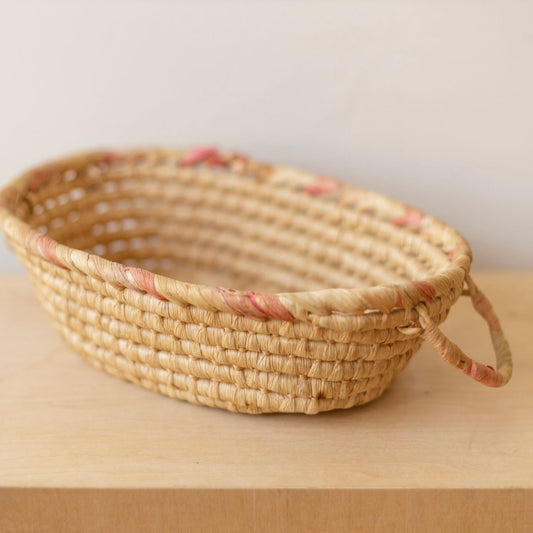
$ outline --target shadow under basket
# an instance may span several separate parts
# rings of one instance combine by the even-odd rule
[[[471,249],[462,236],[444,223],[409,206],[334,179],[286,167],[258,163],[236,153],[201,148],[187,151],[154,149],[83,153],[45,164],[25,173],[5,188],[0,195],[0,224],[9,242],[31,275],[39,300],[62,337],[87,361],[108,373],[177,399],[243,413],[289,412],[310,414],[364,404],[380,396],[425,340],[449,363],[484,385],[499,387],[511,379],[511,354],[492,306],[470,278]],[[475,308],[488,322],[496,355],[496,369],[470,359],[437,328],[459,296],[469,295]]]

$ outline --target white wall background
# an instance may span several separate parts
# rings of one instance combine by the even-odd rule
[[[476,268],[533,268],[532,230],[533,166],[533,2],[425,0],[375,1],[252,1],[53,1],[0,0],[0,185],[25,168],[48,158],[83,149],[137,145],[179,145],[216,144],[224,148],[241,150],[258,159],[291,164],[342,178],[411,203],[457,227],[473,244]],[[0,270],[7,271],[20,268],[3,242],[0,246]]]

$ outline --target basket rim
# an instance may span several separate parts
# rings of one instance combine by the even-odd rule
[[[455,229],[437,218],[381,193],[356,186],[349,183],[284,165],[271,165],[251,160],[240,154],[221,152],[212,147],[187,150],[152,147],[112,150],[95,150],[79,152],[46,161],[25,171],[0,190],[0,224],[7,236],[29,251],[47,262],[64,269],[73,270],[110,283],[118,289],[132,289],[148,294],[161,300],[244,316],[259,320],[274,319],[288,321],[296,319],[308,321],[312,318],[337,314],[361,315],[373,312],[389,313],[397,309],[411,309],[422,302],[428,303],[455,288],[463,286],[472,261],[472,251],[466,239]],[[301,176],[308,185],[302,189],[314,195],[328,194],[330,185],[335,184],[347,191],[355,191],[405,212],[408,216],[412,214],[430,230],[445,232],[450,247],[448,264],[432,275],[402,282],[351,288],[334,287],[321,289],[271,293],[239,290],[183,281],[139,267],[131,267],[95,254],[71,247],[39,232],[14,214],[11,209],[25,199],[25,195],[50,179],[68,170],[79,170],[90,165],[111,165],[117,162],[131,162],[144,161],[151,157],[163,159],[170,156],[181,164],[189,158],[191,165],[206,164],[202,154],[213,154],[228,168],[233,161],[245,162],[247,168],[266,169],[274,173],[282,171]],[[317,189],[311,189],[317,184],[321,186]]]

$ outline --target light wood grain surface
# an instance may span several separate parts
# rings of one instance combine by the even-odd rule
[[[398,517],[398,531],[403,531],[418,505],[429,505],[435,514],[419,511],[432,522],[441,510],[448,519],[470,513],[502,519],[512,515],[514,531],[533,531],[533,273],[474,273],[474,278],[494,303],[514,353],[515,371],[511,381],[504,389],[486,389],[445,364],[431,348],[425,345],[382,398],[364,407],[315,415],[243,415],[189,404],[163,397],[97,371],[68,349],[49,324],[34,297],[27,276],[0,277],[0,333],[2,357],[0,368],[0,493],[0,531],[49,531],[16,519],[30,505],[35,517],[54,515],[49,506],[73,510],[78,518],[94,507],[99,496],[127,514],[160,493],[169,506],[158,514],[163,531],[173,509],[189,515],[188,531],[201,531],[206,518],[192,519],[198,509],[209,509],[201,498],[219,502],[220,510],[212,509],[211,531],[244,530],[236,521],[234,529],[223,529],[239,517],[253,530],[264,531],[265,505],[271,510],[270,519],[279,521],[279,531],[299,531],[295,516],[301,516],[300,524],[321,524],[321,511],[347,517],[334,531],[350,531],[348,520],[363,505],[389,505],[389,512]],[[491,364],[493,356],[486,327],[465,297],[454,306],[442,330],[469,354]],[[105,525],[76,531],[107,531]],[[98,506],[104,516],[109,503]]]

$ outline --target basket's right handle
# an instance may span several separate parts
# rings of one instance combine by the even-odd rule
[[[512,357],[509,345],[505,337],[498,319],[488,299],[479,289],[468,274],[465,279],[468,286],[468,292],[464,293],[471,297],[472,303],[477,312],[485,319],[488,324],[496,357],[496,370],[491,366],[476,361],[470,358],[456,345],[444,335],[431,319],[424,304],[418,307],[420,324],[422,329],[421,337],[434,347],[444,360],[463,371],[467,375],[487,386],[494,387],[501,387],[508,382],[512,374]]]

